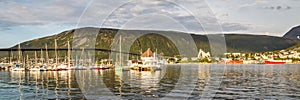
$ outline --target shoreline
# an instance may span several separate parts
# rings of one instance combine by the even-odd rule
[[[174,64],[164,64],[167,65],[183,65],[192,64],[205,65],[211,65],[215,64],[224,65],[300,65],[300,63],[293,63],[279,64],[254,64],[256,63],[252,64],[231,64],[217,63],[178,63]]]

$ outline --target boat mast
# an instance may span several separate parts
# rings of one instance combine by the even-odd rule
[[[75,51],[75,64],[77,67],[79,63],[77,62],[79,62],[77,54],[77,51]]]
[[[46,52],[46,56],[47,66],[49,63],[49,58],[48,51],[47,44],[45,46]]]
[[[29,66],[29,58],[27,53],[26,58],[26,64],[28,68]]]
[[[154,53],[154,58],[156,61],[157,57],[157,47],[156,50]]]
[[[20,48],[21,50],[20,43],[18,43],[18,56],[19,54],[18,59],[18,63],[22,63],[20,62],[21,58],[21,52]]]
[[[120,66],[122,66],[122,53],[121,55],[122,51],[122,44],[121,46],[122,40],[121,41],[122,38],[120,34],[120,42],[119,40],[120,44],[119,42],[120,46],[119,44],[120,47],[120,51],[119,49],[120,53],[119,55],[120,55],[119,61],[120,59]]]
[[[9,63],[11,67],[13,56],[13,54],[11,50],[10,54],[11,52],[9,62]]]
[[[41,63],[43,64],[44,63],[43,54],[43,50],[41,48]]]
[[[35,50],[35,64],[33,65],[37,66],[37,52]]]
[[[110,63],[111,59],[110,61],[111,57],[111,52],[109,52],[108,65],[112,64]]]
[[[70,51],[70,44],[68,40],[68,67],[70,67],[70,61],[71,63],[70,54],[71,56]]]
[[[85,64],[83,62],[86,60],[82,60],[86,58],[83,58],[84,54],[84,49],[83,47],[79,60],[79,64],[81,65]]]
[[[91,64],[91,61],[90,54],[91,53],[87,52],[86,63],[87,61],[88,66],[92,65]]]
[[[57,40],[55,38],[55,58],[56,56],[55,61],[55,62],[56,67],[58,63],[57,52]]]

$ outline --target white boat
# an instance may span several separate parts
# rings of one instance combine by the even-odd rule
[[[10,64],[8,63],[1,63],[0,65],[0,69],[8,69],[8,68]]]
[[[68,65],[64,64],[61,64],[57,66],[56,69],[59,70],[67,70],[68,69]]]
[[[18,51],[19,57],[18,55],[18,60],[17,64],[13,65],[11,70],[14,71],[24,71],[25,69],[26,68],[22,68],[22,65],[20,59],[21,61],[21,47],[19,42],[18,44]]]
[[[99,70],[103,69],[107,69],[110,68],[104,65],[99,65],[101,66],[90,66],[89,69],[93,70],[94,69]]]
[[[43,65],[39,66],[35,66],[27,69],[29,69],[29,71],[47,71],[46,67]]]
[[[40,71],[39,65],[38,67],[37,64],[37,54],[35,50],[35,62],[33,66],[29,68],[27,68],[31,71]],[[29,60],[28,59],[28,54],[26,59],[27,63],[28,64]],[[27,66],[28,66],[28,65],[27,65]]]
[[[23,66],[21,64],[17,64],[12,67],[12,71],[24,71],[26,69],[21,67]]]
[[[46,68],[47,71],[54,71],[56,66],[55,64],[48,64]]]
[[[39,70],[42,71],[47,71],[46,66],[45,65],[41,65],[40,67],[39,65]]]
[[[38,66],[36,66],[28,69],[31,71],[40,71],[40,68]]]
[[[67,69],[72,70],[85,70],[88,69],[83,66],[79,65],[78,65],[76,66],[71,66]]]

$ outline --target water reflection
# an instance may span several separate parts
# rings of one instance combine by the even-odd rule
[[[0,71],[0,95],[1,93],[0,99],[82,99],[156,99],[160,98],[167,99],[206,99],[210,98],[215,99],[300,99],[300,70],[298,65],[207,65],[187,64],[185,65],[175,65],[163,67],[163,69],[158,71],[139,71],[129,70],[125,71],[112,69],[106,70],[89,70],[67,71],[28,72],[16,71]]]
[[[217,91],[217,95],[213,98],[232,99],[296,99],[300,98],[299,92],[300,94],[299,84],[300,72],[298,65],[262,65],[232,65],[227,68],[224,74],[224,78],[221,85]]]
[[[79,89],[74,76],[71,71],[63,71],[55,72],[57,71],[39,72],[40,71],[35,72],[15,71],[8,72],[2,71],[1,70],[1,75],[3,79],[1,79],[0,88],[0,94],[4,96],[0,97],[1,100],[4,99],[58,99],[79,98],[84,98],[84,97],[81,93],[80,89]]]

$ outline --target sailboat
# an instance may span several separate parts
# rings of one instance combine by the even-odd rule
[[[47,69],[46,70],[46,65],[44,64],[43,51],[41,48],[41,65],[39,65],[40,72],[41,71],[46,71]]]
[[[57,64],[58,60],[56,63],[57,68],[56,66],[56,70],[67,70],[67,66],[68,67],[65,63],[61,63],[58,65],[57,66],[58,62]],[[55,42],[55,46],[56,58],[57,56],[57,42]]]
[[[119,63],[117,64],[116,62],[115,67],[116,72],[117,71],[122,70],[122,66],[121,68],[122,64],[122,43],[121,45],[122,41],[122,38],[120,34],[119,43]],[[117,58],[117,57],[116,56],[116,58]]]
[[[47,44],[45,44],[46,54],[46,60],[47,62],[45,66],[47,68],[44,68],[48,71],[51,71],[52,69],[51,65],[48,64],[50,64],[49,60],[49,56],[48,52],[49,54]],[[49,66],[50,66],[50,67],[49,68]]]
[[[5,66],[6,70],[11,70],[11,68],[13,65],[12,58],[13,60],[13,54],[11,50],[10,55],[9,59],[10,57],[9,61],[9,64],[6,68]]]
[[[75,60],[76,64],[77,65],[70,67],[70,69],[79,70],[86,70],[85,66],[84,68],[82,61],[83,63],[82,57],[84,54],[83,55],[84,51],[84,49],[83,47],[81,54],[81,56],[78,62],[76,61]],[[76,57],[77,59],[77,56]]]
[[[20,43],[18,43],[18,55],[19,53],[18,62],[14,65],[12,67],[12,71],[23,71],[26,69],[22,67],[22,64],[20,60],[21,60],[21,50]]]
[[[103,69],[109,69],[110,67],[109,66],[104,64],[103,61],[104,60],[101,60],[101,64],[99,65],[98,66],[98,61],[96,61],[95,65],[91,66],[90,69],[102,70]]]
[[[107,69],[111,68],[111,65],[109,59],[108,60],[108,64],[104,64],[102,59],[101,62],[101,63],[98,68],[101,69]]]
[[[68,40],[68,44],[66,45],[68,45],[67,58],[68,62],[67,65],[67,69],[70,69],[68,70],[72,69],[71,66],[71,60],[72,62],[71,57],[71,53],[70,46],[70,42]]]
[[[57,69],[58,63],[57,50],[57,42],[55,38],[55,51],[54,49],[55,55],[55,63],[51,64],[51,68],[49,68],[49,70],[56,71]]]
[[[31,71],[39,71],[39,68],[37,64],[37,54],[35,50],[35,63],[28,69]],[[28,61],[28,54],[27,56],[27,63]]]
[[[62,63],[57,66],[57,70],[67,70],[68,68],[67,69],[68,66],[66,64]]]

